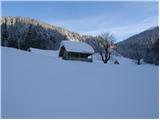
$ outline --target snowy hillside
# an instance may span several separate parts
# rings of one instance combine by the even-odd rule
[[[144,62],[158,65],[159,63],[159,26],[157,26],[146,30],[138,34],[136,34],[123,41],[117,43],[117,51],[122,55],[129,58],[136,59],[135,57],[134,57],[136,53],[138,53],[141,58],[143,58]],[[138,51],[136,52],[134,51]]]
[[[117,57],[120,63],[119,65],[111,64],[113,63],[105,64],[99,61],[91,63],[74,61],[65,61],[58,58],[58,51],[46,51],[34,49],[30,52],[21,51],[16,49],[2,47],[2,117],[5,118],[158,118],[158,67],[153,65],[144,64],[139,66],[133,63],[130,59],[126,59],[121,57]]]

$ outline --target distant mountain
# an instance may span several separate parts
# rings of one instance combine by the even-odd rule
[[[157,26],[155,27],[153,27],[138,34],[132,36],[125,40],[121,42],[117,43],[117,51],[124,56],[127,57],[134,59],[136,59],[135,56],[135,54],[142,58],[145,62],[158,64],[159,54],[159,27]]]
[[[72,32],[66,29],[52,25],[42,22],[40,22],[34,19],[23,17],[2,17],[1,20],[1,27],[2,43],[1,41],[2,46],[5,46],[17,48],[26,49],[27,47],[28,46],[36,48],[45,49],[58,49],[59,47],[60,42],[63,40],[81,40],[82,38],[78,33]]]

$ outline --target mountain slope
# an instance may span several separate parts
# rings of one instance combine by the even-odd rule
[[[46,23],[40,22],[34,19],[22,17],[2,17],[1,19],[1,23],[2,41],[2,46],[6,46],[11,47],[23,49],[28,46],[37,48],[46,49],[58,49],[59,47],[60,42],[63,40],[72,40],[72,39],[76,40],[80,40],[81,38],[81,37],[78,33],[72,32],[63,28],[52,25]]]
[[[66,29],[52,25],[33,19],[24,17],[15,17],[9,16],[11,17],[2,17],[1,20],[1,31],[2,35],[1,39],[2,39],[1,45],[4,46],[16,48],[24,50],[26,50],[31,47],[31,48],[48,49],[53,50],[57,50],[59,47],[62,40],[69,40],[82,41],[87,43],[91,45],[96,52],[97,52],[99,48],[98,45],[98,40],[101,38],[88,35],[79,35],[78,33],[72,32]]]
[[[159,51],[158,46],[159,48],[159,27],[152,27],[152,29],[149,29],[145,31],[130,37],[127,39],[121,42],[117,43],[117,51],[121,54],[126,57],[133,58],[133,59],[135,58],[134,56],[137,51],[139,54],[144,60],[146,62],[158,64],[158,60],[159,56],[158,51]],[[149,60],[150,58],[150,62]]]

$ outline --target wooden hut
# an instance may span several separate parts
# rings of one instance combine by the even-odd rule
[[[59,53],[59,57],[62,57],[62,59],[69,60],[77,60],[81,61],[92,62],[92,56],[94,52],[93,48],[89,45],[87,43],[81,42],[75,42],[67,40],[63,40],[65,41],[62,41],[60,46]]]

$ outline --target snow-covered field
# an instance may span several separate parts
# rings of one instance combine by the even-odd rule
[[[2,47],[2,117],[5,118],[158,118],[158,86],[159,88],[158,79],[158,66],[144,64],[139,66],[133,63],[132,60],[121,57],[117,57],[121,65],[116,65],[111,63],[105,64],[99,61],[91,63],[74,61],[65,61],[58,58],[58,52],[32,49],[32,52],[26,52],[11,48],[6,48]]]

